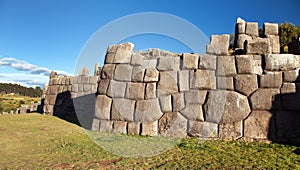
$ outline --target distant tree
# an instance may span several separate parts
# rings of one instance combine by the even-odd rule
[[[281,48],[282,47],[287,45],[291,42],[295,40],[298,40],[300,36],[300,26],[298,26],[298,27],[291,23],[286,23],[288,22],[284,23],[280,25],[279,26],[280,43]]]

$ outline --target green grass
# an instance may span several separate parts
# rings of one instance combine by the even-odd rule
[[[20,115],[0,115],[0,169],[106,169],[192,169],[231,169],[235,168],[240,169],[300,169],[300,159],[299,150],[294,146],[253,142],[233,141],[208,141],[202,142],[197,139],[191,138],[183,139],[164,153],[150,157],[130,158],[112,154],[100,147],[79,127],[54,117],[50,116],[35,114],[24,114]],[[138,148],[138,142],[147,143],[143,148],[137,149],[145,152],[149,152],[154,144],[163,143],[168,143],[169,139],[165,141],[159,138],[144,137],[120,135],[106,135],[89,132],[94,139],[100,144],[120,150],[131,148]],[[132,142],[133,139],[136,143]]]
[[[36,102],[36,103],[41,101],[41,98],[34,98],[25,96],[15,95],[0,95],[0,107],[4,108],[3,109],[0,113],[5,112],[10,112],[12,110],[16,111],[16,108],[20,107],[22,102],[24,102],[24,105],[28,105],[32,102]]]

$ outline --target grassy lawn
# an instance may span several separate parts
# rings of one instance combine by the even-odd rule
[[[5,112],[10,112],[11,110],[15,110],[17,108],[21,106],[21,104],[28,105],[31,103],[29,102],[36,102],[36,103],[41,101],[41,98],[34,98],[25,96],[15,95],[0,95],[0,107],[4,108],[3,109],[3,111],[0,111],[0,113]]]
[[[112,154],[100,147],[79,127],[54,117],[50,116],[35,114],[24,114],[20,115],[0,115],[0,169],[177,169],[232,169],[230,168],[247,169],[300,169],[300,159],[299,150],[294,146],[253,142],[233,141],[229,142],[221,141],[208,141],[202,142],[197,139],[190,138],[182,140],[165,152],[161,154],[148,157],[130,158]],[[89,132],[99,145],[106,146],[120,145],[120,147],[112,147],[121,150],[131,147],[135,149],[138,145],[127,140],[128,138],[135,139],[137,142],[151,139],[149,145],[143,146],[147,153],[151,145],[160,143],[161,139],[145,137],[118,135],[116,133],[115,141],[111,141],[112,136],[106,137]]]

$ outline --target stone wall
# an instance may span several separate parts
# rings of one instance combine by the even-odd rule
[[[114,132],[139,135],[184,137],[189,136],[204,138],[232,139],[245,138],[263,140],[292,140],[300,138],[300,127],[297,122],[300,117],[298,104],[300,95],[299,86],[299,80],[300,56],[291,54],[279,54],[279,47],[278,24],[265,23],[263,35],[259,36],[257,23],[248,22],[238,19],[236,26],[235,55],[228,55],[230,35],[212,35],[210,43],[207,47],[207,54],[192,54],[188,53],[178,54],[151,48],[146,52],[133,52],[134,44],[128,43],[110,46],[107,51],[104,67],[97,71],[97,75],[90,77],[86,74],[76,77],[58,78],[52,75],[45,100],[44,112],[53,114],[55,105],[62,103],[57,101],[57,95],[68,90],[72,99],[85,94],[93,94],[88,100],[92,101],[89,106],[84,105],[86,109],[91,109],[84,115],[93,115],[87,122],[91,124],[90,129],[102,132]],[[79,100],[74,106],[79,108],[85,100]],[[85,88],[85,84],[91,86]]]

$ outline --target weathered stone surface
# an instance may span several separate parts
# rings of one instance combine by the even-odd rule
[[[105,64],[112,63],[113,63],[115,54],[117,50],[118,46],[119,45],[112,45],[108,47],[105,59]]]
[[[73,84],[71,88],[71,91],[74,92],[78,92],[78,84]]]
[[[100,120],[99,119],[95,119],[94,117],[92,124],[91,130],[94,131],[99,131],[100,127]]]
[[[218,56],[217,75],[220,76],[229,76],[231,77],[235,75],[236,74],[235,57],[233,56]]]
[[[153,68],[150,68],[146,69],[145,77],[144,78],[144,82],[157,82],[159,78],[159,71],[157,69]]]
[[[112,99],[108,97],[105,95],[98,95],[96,99],[95,112],[95,116],[97,119],[101,119],[110,120],[110,114]]]
[[[213,138],[218,137],[218,124],[208,122],[190,121],[188,123],[188,135],[193,136],[191,137],[208,138]]]
[[[245,41],[251,41],[252,39],[252,37],[246,34],[240,34],[236,35],[235,47],[239,49],[245,49]]]
[[[300,133],[300,123],[299,125],[300,116],[299,111],[279,111],[275,113],[276,117],[276,127],[277,137],[279,140],[293,142],[293,139],[299,139]],[[272,118],[274,119],[274,113]]]
[[[289,110],[300,111],[299,102],[300,104],[300,84],[298,83],[284,83],[281,88],[281,89],[282,107],[285,110]],[[279,98],[279,96],[276,97]]]
[[[141,123],[142,125],[141,135],[150,136],[157,136],[158,132],[158,121],[153,121],[151,122],[145,122]]]
[[[267,35],[267,37],[269,40],[273,55],[274,54],[279,54],[280,52],[280,39],[278,35]]]
[[[245,34],[246,30],[246,23],[237,23],[235,29],[236,35],[241,34]]]
[[[125,43],[118,45],[118,47],[115,54],[114,58],[113,63],[130,63],[131,59],[131,55],[133,54],[134,44],[130,43]]]
[[[134,53],[131,59],[131,65],[141,66],[143,61],[145,58],[140,52],[135,52],[137,53]]]
[[[111,80],[107,91],[107,95],[110,97],[117,97],[124,98],[125,94],[126,87],[127,83],[123,82],[119,82],[117,81]]]
[[[215,71],[207,70],[197,70],[196,72],[192,71],[190,71],[190,89],[200,89],[205,90],[216,89],[216,80]]]
[[[127,122],[121,121],[114,121],[113,124],[113,132],[116,133],[120,133],[127,134]]]
[[[190,90],[192,91],[185,92],[184,95],[185,103],[188,104],[200,104],[200,105],[204,104],[206,97],[207,91],[203,90]]]
[[[252,74],[254,73],[254,69],[253,64],[254,66],[253,57],[252,55],[239,55],[237,56],[236,57],[237,70],[239,74]]]
[[[295,70],[287,71],[283,72],[283,81],[286,82],[299,82],[300,80],[299,73],[299,69]]]
[[[179,61],[175,61],[180,59],[176,57],[162,57],[162,56],[158,58],[158,64],[157,69],[161,71],[175,71],[179,70],[179,66],[178,68],[179,65],[176,63]]]
[[[260,83],[260,87],[263,88],[280,88],[282,84],[282,72],[266,72],[266,74],[259,75]]]
[[[104,96],[107,92],[107,88],[108,89],[110,83],[110,79],[101,79],[99,82],[98,88],[97,92],[102,95],[103,94]],[[74,84],[73,86],[72,84],[72,90],[73,88]],[[77,88],[78,90],[78,87]]]
[[[131,79],[133,67],[128,64],[120,64],[116,66],[114,77],[115,80],[124,81],[129,81],[127,82],[131,81]]]
[[[50,94],[52,95],[56,95],[58,93],[59,89],[59,85],[52,85],[54,86],[50,86],[49,90],[50,88]]]
[[[279,31],[278,24],[276,23],[264,23],[263,25],[263,29],[264,35],[278,35]]]
[[[53,71],[51,71],[50,76],[50,78],[56,78],[57,76],[57,72]]]
[[[58,85],[58,78],[54,77],[56,78],[51,78],[49,82],[49,86],[54,85]]]
[[[114,74],[115,68],[115,64],[105,64],[103,67],[102,71],[101,72],[101,78],[104,79],[109,78],[107,79],[112,79]]]
[[[220,124],[219,127],[219,138],[222,139],[237,139],[242,137],[243,135],[243,121],[238,121],[240,122],[236,122],[224,124]]]
[[[178,76],[179,80],[178,79],[179,90],[180,92],[185,91],[189,91],[189,71],[187,70],[183,70],[178,72]]]
[[[231,90],[235,90],[234,89],[233,77],[217,77],[217,89]]]
[[[125,97],[129,99],[140,100],[144,99],[145,85],[145,83],[129,83],[127,84],[126,93]]]
[[[299,67],[300,65],[299,61],[300,63],[299,57],[296,56],[292,54],[270,54],[265,56],[265,69],[271,71],[280,71],[293,70]]]
[[[185,106],[184,99],[184,93],[174,93],[176,94],[172,94],[172,98],[173,112],[181,111]]]
[[[262,66],[262,57],[259,55],[253,55],[253,64],[254,62],[253,68],[253,72],[254,74],[258,74],[259,75],[263,73]]]
[[[91,85],[89,84],[84,84],[83,87],[83,91],[86,92],[91,92]]]
[[[142,65],[141,65],[143,69],[154,68],[156,68],[157,64],[157,59],[146,59],[142,61]]]
[[[222,35],[212,35],[210,39],[210,44],[206,46],[206,53],[209,54],[224,55],[228,55],[228,51],[230,36],[229,34],[226,34]]]
[[[80,84],[88,84],[89,80],[89,77],[87,76],[81,76],[80,79],[77,80],[81,80],[77,83]]]
[[[172,110],[171,95],[166,95],[168,96],[163,96],[159,97],[160,104],[161,110],[161,111],[165,113],[166,112],[171,112]]]
[[[160,72],[160,79],[157,86],[158,93],[159,97],[161,95],[166,95],[178,92],[177,79],[177,72],[175,71],[167,71],[163,72]]]
[[[269,39],[263,38],[256,38],[245,42],[245,48],[246,54],[270,54],[272,51],[270,44]]]
[[[197,54],[183,53],[183,68],[181,69],[197,69],[198,67],[199,56]]]
[[[247,97],[238,93],[233,91],[218,90],[216,91],[209,91],[207,102],[205,103],[204,108],[206,120],[207,122],[220,123],[229,123],[241,121],[247,117],[251,111],[249,106]]]
[[[199,69],[215,70],[216,70],[217,60],[217,56],[208,54],[200,54],[199,57]]]
[[[146,86],[145,95],[145,99],[155,99],[156,97],[156,83],[147,83]]]
[[[111,120],[115,120],[130,121],[134,121],[134,112],[135,102],[134,100],[124,99],[122,99],[116,98],[112,100],[112,107],[111,116]]]
[[[258,86],[257,75],[249,75],[243,74],[239,74],[234,77],[235,90],[247,96],[248,96],[258,89]]]
[[[256,22],[247,22],[246,25],[246,34],[253,36],[257,36],[258,37],[259,36],[258,29],[258,23]]]
[[[179,112],[187,119],[190,120],[204,121],[203,111],[202,110],[202,106],[199,104],[187,104],[184,109]]]
[[[137,100],[136,105],[135,114],[134,118],[136,119],[134,121],[144,122],[149,121],[154,121],[159,119],[163,114],[161,111],[158,99],[152,99],[148,100]]]
[[[281,108],[280,99],[280,98],[275,96],[280,93],[279,89],[259,89],[253,93],[250,97],[251,105],[252,110],[264,110],[279,109]]]
[[[99,130],[100,132],[104,132],[109,133],[113,131],[113,121],[105,120],[100,120],[100,126]]]
[[[46,104],[53,105],[54,105],[56,101],[56,95],[47,95],[45,99],[45,104],[48,105]]]
[[[169,112],[167,113],[166,113],[159,119],[158,124],[158,131],[159,135],[163,136],[176,137],[185,137],[187,134],[187,121],[180,113],[176,112]]]
[[[267,111],[252,111],[250,115],[244,122],[244,136],[247,137],[257,139],[269,139],[275,137],[273,136],[269,136],[270,132],[273,131],[274,133],[274,119],[272,119],[272,113]]]
[[[128,134],[135,135],[139,135],[140,133],[140,122],[128,122],[127,127],[128,125]]]
[[[88,76],[89,74],[89,69],[87,67],[83,67],[80,71],[79,76]]]
[[[133,69],[132,74],[132,78],[130,79],[134,82],[143,82],[144,75],[145,69],[141,69],[143,68],[140,66],[134,66]]]

